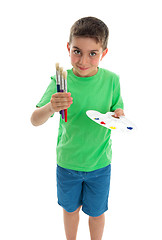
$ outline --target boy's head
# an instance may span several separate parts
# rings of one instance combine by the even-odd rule
[[[75,22],[71,28],[70,34],[69,41],[67,44],[67,48],[70,56],[74,74],[80,77],[89,77],[95,75],[97,72],[99,63],[102,59],[107,53],[108,51],[107,46],[109,31],[106,25],[100,20],[96,18],[92,17],[87,17],[85,18],[79,19],[79,20]]]
[[[109,34],[109,30],[105,23],[99,19],[98,19],[94,17],[85,17],[76,21],[71,28],[70,32],[69,43],[70,45],[73,37],[87,37],[92,38],[96,40],[96,43],[100,43],[102,47],[102,48],[104,51],[107,47],[108,40]]]

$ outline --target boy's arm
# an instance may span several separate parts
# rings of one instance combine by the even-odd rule
[[[54,110],[53,108],[52,110],[51,102],[48,103],[44,106],[40,108],[37,108],[33,113],[31,117],[31,122],[34,126],[38,126],[43,124],[49,119],[51,115],[53,115],[55,111]]]
[[[112,105],[110,110],[115,113],[114,116],[116,117],[125,116],[124,111],[123,112],[124,106],[123,101],[121,96],[120,85],[119,77],[120,76],[116,75],[115,74],[114,79],[113,92]]]
[[[60,92],[52,95],[50,102],[45,105],[41,107],[36,109],[33,113],[31,117],[31,122],[34,126],[38,126],[41,125],[47,121],[55,112],[59,112],[60,110],[64,110],[70,107],[73,102],[73,98],[71,97],[71,93]]]

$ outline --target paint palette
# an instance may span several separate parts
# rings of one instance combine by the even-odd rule
[[[137,129],[135,125],[124,116],[122,116],[118,118],[114,117],[114,112],[108,112],[105,114],[101,114],[100,112],[92,110],[88,110],[86,113],[89,118],[100,125],[101,126],[103,126],[109,129],[115,131],[113,130],[118,130],[124,132],[132,132]]]

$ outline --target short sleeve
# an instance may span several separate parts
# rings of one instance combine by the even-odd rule
[[[36,107],[41,107],[45,105],[50,102],[52,95],[56,93],[57,91],[56,83],[56,79],[55,76],[53,77],[51,77],[51,81],[48,86],[40,101],[37,103]],[[53,115],[50,117],[53,117],[54,113]]]
[[[117,109],[119,108],[124,109],[124,106],[123,101],[121,95],[120,85],[119,76],[117,75],[115,75],[113,81],[113,93],[112,102],[111,111],[113,112]]]

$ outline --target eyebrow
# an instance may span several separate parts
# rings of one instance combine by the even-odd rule
[[[99,50],[90,50],[90,52],[95,52],[93,51],[99,52]],[[79,47],[73,46],[73,48],[75,48],[79,50],[82,50],[78,48]]]

